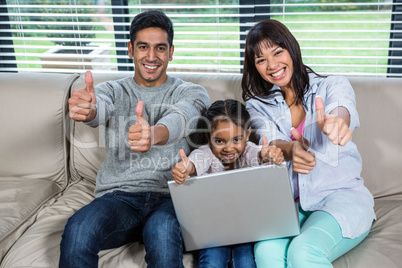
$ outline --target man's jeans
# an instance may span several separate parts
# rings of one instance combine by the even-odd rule
[[[181,232],[174,210],[170,195],[158,193],[130,193],[117,191],[97,198],[74,214],[68,221],[63,234],[61,243],[60,267],[98,267],[98,251],[105,249],[116,248],[131,242],[143,240],[146,251],[145,260],[149,267],[163,268],[182,267],[183,252]]]

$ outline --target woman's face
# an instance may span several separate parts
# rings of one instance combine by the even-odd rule
[[[287,88],[291,88],[291,80],[293,73],[293,62],[288,50],[284,49],[277,45],[268,46],[264,43],[260,45],[261,51],[261,55],[255,55],[255,65],[257,70],[263,79],[272,84],[279,86],[283,91]]]

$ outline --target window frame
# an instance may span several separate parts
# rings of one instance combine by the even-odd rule
[[[16,61],[15,52],[14,48],[13,47],[13,42],[11,39],[12,35],[10,25],[8,24],[0,24],[0,73],[2,70],[2,68],[17,68],[17,64],[15,63],[4,63],[4,61]],[[0,22],[3,21],[9,21],[9,16],[4,14],[8,14],[8,9],[5,7],[0,7]],[[0,0],[0,5],[6,5],[6,0]],[[10,54],[12,54],[8,56],[4,56],[3,53]],[[5,36],[5,39],[1,38]],[[13,72],[18,72],[16,71],[10,71]]]
[[[387,76],[392,77],[402,78],[402,62],[402,0],[393,0],[392,14],[390,34],[390,39],[388,56],[389,56],[388,62],[388,66],[397,66],[395,67],[387,67],[387,74],[393,74],[393,76]],[[398,76],[394,75],[396,74],[401,74]]]

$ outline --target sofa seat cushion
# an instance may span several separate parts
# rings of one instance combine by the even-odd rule
[[[374,222],[371,231],[366,239],[354,249],[338,259],[334,263],[334,268],[347,267],[353,268],[355,267],[376,268],[380,267],[395,268],[401,267],[402,259],[402,243],[399,241],[402,241],[402,196],[396,196],[392,198],[387,198],[375,199],[375,210],[378,220]]]
[[[64,228],[67,221],[76,211],[93,200],[94,184],[86,180],[80,180],[70,186],[64,193],[52,206],[42,209],[38,216],[36,221],[20,238],[10,250],[1,264],[1,267],[13,268],[20,267],[58,267],[59,256],[60,252],[59,246]],[[101,251],[100,254],[99,267],[114,267],[118,268],[123,267],[147,267],[144,260],[145,250],[143,245],[137,242],[125,245],[119,248]],[[185,254],[184,261],[185,267],[193,267],[193,258],[192,254]]]
[[[21,237],[10,250],[2,262],[1,267],[13,268],[20,267],[58,267],[59,246],[64,227],[69,217],[80,208],[93,200],[94,184],[85,180],[81,180],[69,187],[61,197],[50,207],[45,207],[39,214],[37,220]],[[394,260],[401,260],[402,244],[400,245],[402,225],[402,197],[398,198],[383,198],[375,200],[375,209],[378,219],[374,224],[368,237],[354,249],[338,259],[333,263],[335,268],[353,268],[358,267],[373,268],[382,267],[393,268],[400,267],[400,262],[395,264]],[[145,252],[143,244],[138,243],[131,243],[116,249],[100,251],[99,267],[114,267],[118,268],[131,267],[146,267],[144,259]],[[184,256],[184,267],[195,267],[193,255],[187,252]],[[390,244],[389,241],[396,241]]]
[[[23,233],[36,219],[36,215],[40,209],[53,203],[61,191],[61,187],[55,182],[43,179],[26,179],[11,177],[1,177],[0,182],[1,185],[0,190],[0,260],[14,243]]]

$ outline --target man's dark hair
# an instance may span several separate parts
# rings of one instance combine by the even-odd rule
[[[149,10],[151,11],[146,11],[139,14],[135,16],[131,24],[130,31],[130,40],[133,46],[136,38],[137,32],[142,30],[146,28],[155,27],[160,28],[168,33],[168,43],[171,48],[173,44],[173,38],[174,34],[173,25],[172,21],[161,11],[155,10]]]

